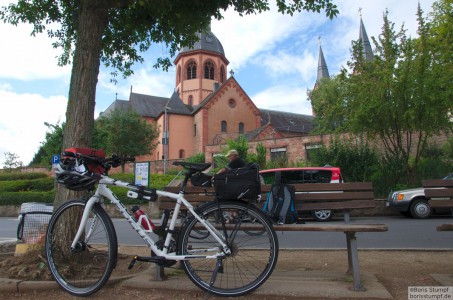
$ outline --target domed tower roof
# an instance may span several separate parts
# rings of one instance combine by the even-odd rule
[[[206,30],[208,31],[202,33],[198,33],[197,35],[199,39],[192,47],[183,47],[180,52],[179,54],[195,51],[203,50],[220,54],[224,56],[225,56],[225,53],[222,45],[216,36],[212,33],[210,29]]]

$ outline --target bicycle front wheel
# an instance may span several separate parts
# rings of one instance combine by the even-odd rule
[[[79,200],[73,200],[65,203],[55,212],[49,222],[46,235],[46,241],[45,245],[48,265],[53,276],[59,286],[69,293],[76,296],[87,296],[95,293],[107,282],[116,263],[117,259],[117,240],[114,227],[109,217],[103,208],[98,204],[94,205],[90,214],[85,231],[77,244],[75,249],[71,249],[71,245],[78,230],[86,203]]]
[[[195,257],[182,261],[182,265],[188,277],[200,288],[218,296],[240,296],[250,293],[264,283],[271,274],[277,262],[278,256],[278,239],[267,217],[257,208],[241,201],[221,201],[204,205],[196,211],[199,216],[215,227],[226,242],[231,252],[218,259],[212,258],[202,258],[210,255],[223,254],[223,249],[212,234],[200,238],[199,232],[203,226],[195,217],[191,217],[182,228],[178,242],[178,249],[181,254]],[[252,230],[261,234],[253,235],[248,234]],[[225,215],[235,216],[226,220]],[[249,221],[253,219],[253,224]]]

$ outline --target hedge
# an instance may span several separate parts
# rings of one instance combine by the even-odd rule
[[[10,192],[0,193],[0,205],[19,205],[23,203],[32,202],[53,203],[55,198],[55,191],[48,191],[46,192]]]
[[[19,205],[28,202],[33,202],[54,203],[55,193],[54,189],[55,185],[54,178],[50,177],[43,173],[11,173],[9,174],[0,174],[1,179],[0,180],[0,205]],[[150,177],[151,187],[161,189],[168,185],[174,177],[174,175],[151,174]],[[127,189],[111,186],[111,189],[124,204],[146,203],[146,201],[139,201],[135,199],[131,199],[127,197]],[[133,183],[134,175],[132,174],[114,174],[110,177],[123,181]],[[109,204],[109,200],[105,200],[105,204]]]
[[[55,186],[55,182],[54,178],[48,177],[44,177],[46,178],[42,178],[30,180],[0,181],[0,193],[7,192],[43,191],[49,191],[53,190]]]
[[[23,180],[30,180],[48,177],[49,178],[50,178],[47,174],[43,173],[0,173],[0,181],[4,181]]]

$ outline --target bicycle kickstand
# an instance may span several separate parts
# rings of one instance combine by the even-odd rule
[[[222,259],[221,257],[217,257],[217,260],[215,268],[212,274],[210,282],[209,291],[205,299],[207,299],[211,292],[211,290],[216,280],[218,272],[219,273],[223,273],[223,264]]]

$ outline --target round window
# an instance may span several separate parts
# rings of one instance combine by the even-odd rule
[[[232,108],[234,108],[236,105],[236,101],[234,99],[230,99],[228,102],[228,105]]]

